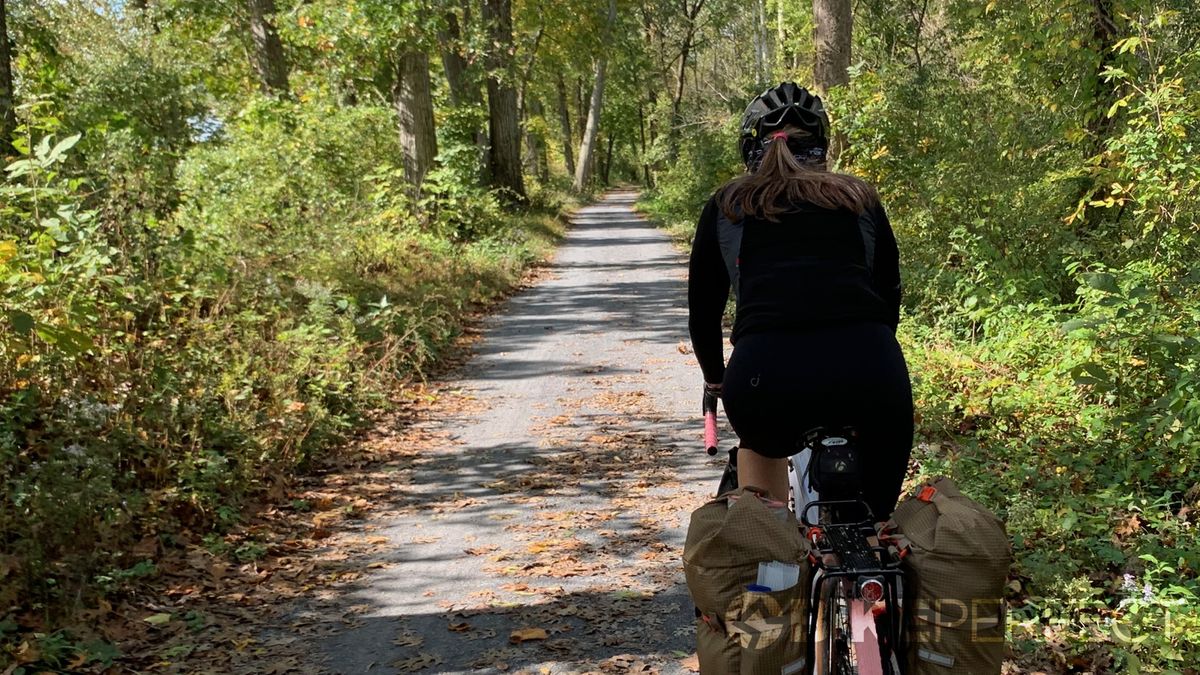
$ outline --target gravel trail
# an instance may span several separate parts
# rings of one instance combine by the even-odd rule
[[[316,644],[330,670],[341,673],[465,672],[560,673],[689,672],[680,659],[693,653],[693,619],[679,560],[689,514],[715,486],[720,466],[702,452],[698,415],[700,374],[686,345],[686,261],[665,236],[633,212],[634,192],[617,192],[579,211],[549,270],[538,283],[516,295],[486,321],[475,354],[452,384],[463,403],[454,414],[436,415],[416,431],[439,440],[406,472],[408,501],[366,527],[382,543],[380,555],[363,576],[340,590],[337,603],[354,617],[344,629]]]

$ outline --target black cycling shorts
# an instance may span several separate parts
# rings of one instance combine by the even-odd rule
[[[819,426],[835,429],[850,425],[858,430],[863,493],[877,518],[886,518],[895,507],[910,456],[913,437],[913,400],[906,363],[891,328],[880,323],[855,323],[797,332],[750,333],[738,339],[726,369],[722,390],[723,408],[742,446],[765,456],[785,458],[802,450],[804,432]]]

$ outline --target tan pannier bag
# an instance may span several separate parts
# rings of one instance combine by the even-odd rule
[[[807,588],[809,543],[801,536],[795,516],[788,511],[768,508],[755,488],[743,488],[708,503],[692,513],[683,556],[688,589],[698,610],[697,649],[702,675],[775,675],[800,671],[806,654],[808,592]],[[759,563],[774,561],[800,565],[799,582],[790,588],[772,592],[753,592],[745,587],[756,583]]]
[[[1005,587],[1012,560],[1010,543],[1003,523],[994,514],[961,493],[953,480],[942,478],[918,488],[915,494],[898,505],[884,531],[893,532],[904,555],[905,609],[909,619],[907,634],[907,675],[999,675],[1005,653]]]

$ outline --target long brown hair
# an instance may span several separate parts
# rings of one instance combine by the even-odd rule
[[[792,210],[797,204],[806,203],[829,209],[845,209],[858,214],[878,204],[879,196],[871,185],[857,177],[825,171],[824,164],[803,163],[794,157],[784,138],[780,137],[768,144],[757,171],[731,180],[721,188],[719,202],[722,213],[731,220],[738,220],[750,216],[778,223],[780,215]],[[808,134],[790,125],[781,130],[787,134],[787,140],[802,141]]]

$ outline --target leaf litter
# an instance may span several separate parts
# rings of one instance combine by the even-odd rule
[[[218,552],[197,536],[181,537],[182,546],[158,554],[159,582],[113,606],[92,613],[101,634],[119,644],[130,667],[178,672],[322,672],[312,652],[319,640],[361,623],[368,606],[345,607],[345,588],[372,570],[395,565],[380,558],[397,547],[435,542],[440,535],[410,535],[401,541],[378,533],[379,526],[406,515],[459,513],[485,504],[508,503],[526,516],[492,512],[488,517],[505,525],[504,537],[463,547],[464,556],[487,557],[495,590],[464,601],[446,600],[446,632],[461,639],[459,655],[473,667],[506,671],[513,665],[554,659],[591,673],[654,673],[677,657],[648,654],[677,628],[678,604],[651,602],[681,583],[679,547],[665,543],[664,531],[681,527],[680,514],[696,506],[674,477],[675,448],[644,429],[660,419],[651,396],[640,390],[614,391],[612,381],[596,380],[592,386],[607,388],[589,396],[557,401],[562,412],[539,424],[549,450],[529,457],[536,470],[496,477],[486,484],[492,494],[429,495],[414,477],[422,470],[452,470],[461,445],[436,421],[479,414],[487,405],[467,393],[434,385],[418,387],[397,401],[395,418],[381,420],[375,431],[314,475],[288,485],[282,503],[264,504],[246,524],[226,535]],[[391,645],[400,651],[390,665],[399,672],[435,672],[448,658],[425,647],[425,635],[401,628]],[[575,508],[547,507],[544,501],[585,480],[596,482],[606,500],[602,507]],[[244,563],[230,553],[250,542],[262,555]],[[570,593],[552,582],[571,578]],[[496,620],[510,627],[497,635]]]

